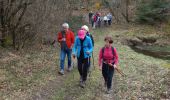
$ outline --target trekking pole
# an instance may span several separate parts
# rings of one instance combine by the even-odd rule
[[[91,67],[89,63],[90,63],[90,56],[88,59],[89,69],[88,67],[89,78],[91,75],[91,68],[89,67]]]
[[[122,75],[120,76],[126,76],[119,68],[115,68],[118,73]]]
[[[126,76],[119,68],[115,68],[118,73],[122,76]],[[102,62],[106,64],[108,63],[104,62]]]
[[[93,65],[94,68],[93,68],[95,71],[94,60],[93,51],[92,53]]]
[[[72,57],[73,61],[72,62],[72,66],[74,69],[75,65],[75,57]],[[73,80],[75,78],[74,71],[73,73]]]

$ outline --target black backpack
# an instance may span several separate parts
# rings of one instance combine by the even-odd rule
[[[104,57],[104,53],[105,47],[103,47],[102,50],[102,57]],[[114,47],[110,47],[112,48],[112,53],[114,56]],[[114,58],[113,57],[113,59],[114,59]]]

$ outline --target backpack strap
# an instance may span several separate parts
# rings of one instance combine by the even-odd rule
[[[102,59],[104,57],[104,53],[105,47],[103,47],[102,50]],[[112,51],[113,56],[114,54],[114,47],[111,47]],[[114,59],[114,58],[113,57],[113,59]]]
[[[114,47],[110,47],[112,48],[112,53],[114,56]]]

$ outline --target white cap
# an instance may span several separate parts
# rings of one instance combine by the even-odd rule
[[[68,23],[64,23],[63,22],[62,27],[66,28],[70,28],[69,27]]]
[[[83,25],[81,28],[87,31],[88,33],[89,31],[89,29],[87,25]]]

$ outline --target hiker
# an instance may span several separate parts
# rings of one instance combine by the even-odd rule
[[[94,18],[95,14],[93,14],[91,18],[91,27],[95,26],[94,25]]]
[[[61,30],[58,34],[58,38],[57,36],[58,42],[59,42],[61,47],[60,58],[60,69],[59,74],[64,75],[64,67],[65,57],[67,54],[68,62],[68,71],[71,71],[72,67],[71,69],[71,59],[72,49],[74,42],[74,34],[69,28],[69,27],[68,23],[64,23],[62,26],[62,32]]]
[[[93,17],[93,12],[91,12],[93,11],[89,12],[89,23],[91,23],[92,15]]]
[[[96,14],[94,14],[92,18],[93,20],[93,25],[92,26],[94,30],[96,27],[98,16],[97,12]]]
[[[107,26],[108,19],[107,16],[104,16],[103,20],[104,22],[104,26]]]
[[[108,20],[108,25],[111,25],[112,21],[112,14],[110,12],[107,16]]]
[[[98,27],[100,28],[101,26],[101,13],[98,13],[97,22]]]
[[[85,83],[87,79],[88,70],[89,66],[89,57],[90,57],[93,50],[92,42],[90,38],[91,37],[86,36],[86,32],[85,34],[86,31],[85,31],[81,29],[81,30],[78,31],[78,36],[76,36],[75,41],[75,43],[73,47],[73,56],[74,60],[76,56],[77,57],[78,63],[78,69],[80,76],[80,85],[83,89],[85,87]]]
[[[93,46],[94,48],[94,40],[92,35],[89,31],[89,29],[87,25],[84,25],[80,28],[86,31],[86,35],[90,37],[92,41]]]
[[[104,78],[105,84],[106,89],[107,87],[107,93],[109,94],[111,90],[112,84],[112,78],[114,73],[114,69],[117,68],[118,60],[118,54],[116,50],[117,49],[112,46],[113,41],[111,37],[107,36],[106,38],[105,36],[104,42],[105,40],[105,45],[104,47],[100,49],[99,56],[99,67],[101,71],[102,69],[102,74]]]
[[[94,40],[92,35],[89,31],[89,29],[87,25],[84,25],[80,28],[86,31],[86,36],[87,34],[88,38],[89,36],[92,42],[93,47],[94,49]],[[89,58],[89,66],[88,73],[91,65],[91,55]],[[92,56],[93,58],[93,53]],[[93,61],[93,63],[94,63],[94,62]]]

